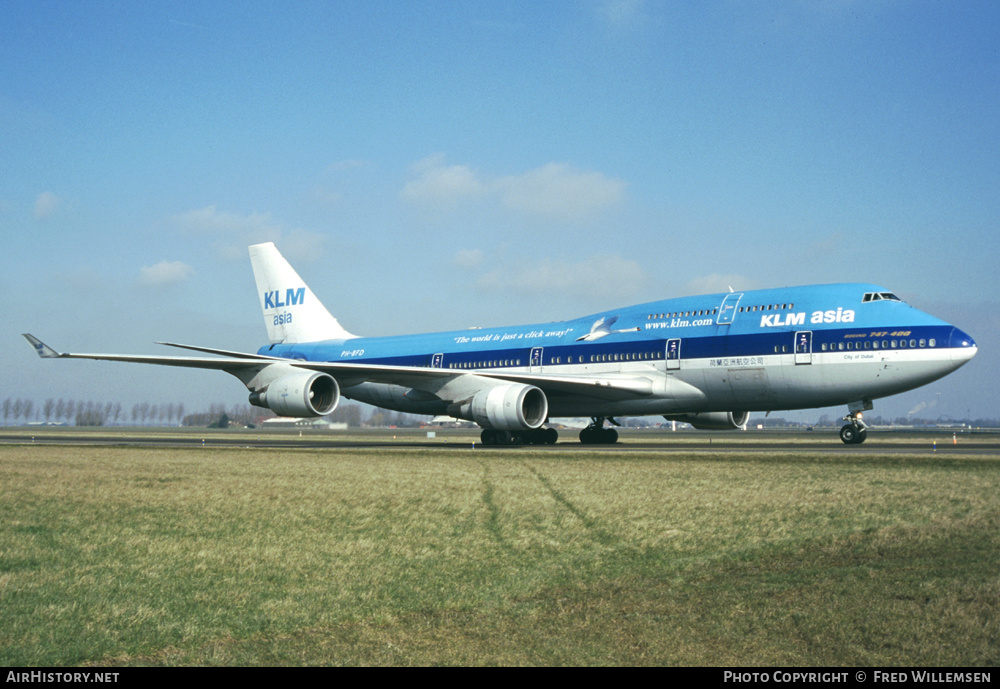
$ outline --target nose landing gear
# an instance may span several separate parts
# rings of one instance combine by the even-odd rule
[[[871,402],[858,402],[849,405],[849,414],[843,418],[849,422],[840,429],[840,439],[846,444],[861,444],[866,440],[868,428],[862,420],[862,411],[872,410],[873,406]]]
[[[857,423],[849,423],[843,426],[840,431],[841,440],[846,444],[861,444],[866,440],[867,434],[867,428],[859,419]]]

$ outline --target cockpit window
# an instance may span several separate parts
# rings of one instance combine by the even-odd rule
[[[896,301],[901,301],[895,294],[888,292],[870,292],[864,294],[863,301],[864,303],[883,300]]]

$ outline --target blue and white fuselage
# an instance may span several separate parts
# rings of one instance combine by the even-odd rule
[[[358,337],[343,329],[270,242],[249,248],[270,343],[252,354],[176,345],[216,355],[212,358],[60,354],[28,335],[40,356],[76,357],[219,369],[238,377],[249,388],[251,402],[287,416],[318,416],[332,412],[341,396],[399,411],[470,419],[483,427],[483,442],[555,442],[555,430],[542,428],[550,418],[589,416],[595,422],[580,435],[583,442],[614,442],[615,432],[602,426],[617,416],[660,415],[712,429],[738,428],[746,423],[748,412],[848,405],[849,415],[840,436],[847,443],[863,442],[867,432],[859,417],[875,400],[925,385],[953,371],[974,357],[978,347],[969,335],[942,320],[907,305],[881,286],[857,283],[821,285],[692,296],[636,305],[560,322],[387,337]]]
[[[545,385],[545,379],[606,378],[612,382],[632,381],[637,391],[645,380],[645,394],[604,394],[600,385],[566,394],[554,388],[547,394],[549,417],[581,416],[666,415],[797,409],[872,401],[924,385],[953,371],[976,354],[973,339],[952,325],[897,300],[886,288],[867,284],[836,284],[719,294],[663,300],[560,322],[393,337],[361,337],[313,343],[275,344],[260,348],[258,354],[302,361],[442,369],[457,373]],[[443,415],[454,401],[420,394],[421,386],[360,382],[350,387],[341,386],[344,396],[400,411]],[[614,330],[593,335],[593,325],[614,319]]]

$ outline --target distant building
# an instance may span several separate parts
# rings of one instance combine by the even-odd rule
[[[439,426],[443,428],[454,428],[479,427],[473,422],[446,415],[434,416],[426,425],[433,426]]]
[[[327,431],[348,429],[348,423],[332,423],[319,419],[303,418],[281,417],[268,418],[262,422],[261,426],[265,428],[295,428]]]

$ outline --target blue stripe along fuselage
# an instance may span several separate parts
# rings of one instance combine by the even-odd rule
[[[969,336],[944,321],[894,299],[863,302],[863,295],[888,291],[875,285],[854,283],[750,291],[734,295],[720,294],[671,299],[604,312],[569,321],[402,336],[352,338],[348,340],[265,346],[258,353],[298,360],[475,369],[528,367],[532,349],[543,348],[541,365],[545,367],[573,364],[664,359],[666,341],[680,339],[680,360],[763,356],[794,352],[794,332],[812,331],[811,351],[817,353],[831,347],[835,349],[908,348],[911,340],[919,346],[950,347],[976,346]],[[722,301],[738,304],[731,323],[719,323]],[[601,322],[613,321],[608,329],[601,331]]]

